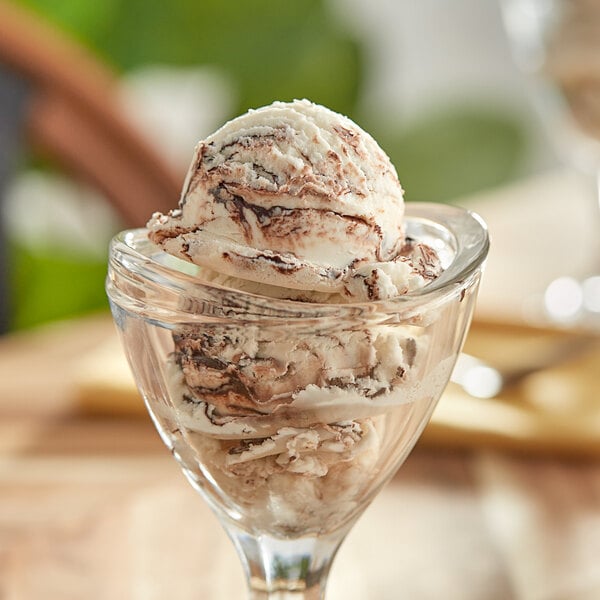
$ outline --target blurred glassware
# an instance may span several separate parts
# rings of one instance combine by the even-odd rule
[[[597,205],[593,213],[600,233],[600,3],[596,0],[502,0],[503,17],[516,62],[529,77],[532,100],[538,110],[559,155],[564,161],[594,177],[596,188],[595,201]],[[582,281],[568,276],[560,277],[551,282],[545,290],[542,309],[547,317],[554,322],[600,328],[600,288],[597,274],[600,269],[598,264],[596,271]],[[589,250],[598,253],[598,247]]]

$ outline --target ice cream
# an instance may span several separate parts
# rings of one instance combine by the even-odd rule
[[[235,506],[236,513],[247,514],[280,536],[309,531],[322,532],[340,525],[364,499],[378,471],[387,467],[394,448],[422,421],[422,413],[438,397],[452,365],[443,348],[429,352],[427,336],[417,324],[399,325],[375,320],[321,323],[296,329],[262,323],[209,322],[179,327],[172,332],[173,351],[169,360],[169,415],[176,454],[199,482],[198,467]],[[438,277],[443,267],[434,249],[405,234],[403,190],[390,160],[369,135],[347,118],[305,100],[288,103],[277,102],[234,119],[197,146],[177,209],[166,215],[154,214],[148,225],[150,239],[171,254],[200,266],[203,280],[269,298],[331,303],[371,302],[409,293]],[[326,499],[336,499],[335,510]]]
[[[439,262],[431,249],[405,238],[402,223],[404,206],[403,192],[393,165],[372,137],[347,118],[323,107],[304,100],[290,103],[277,102],[232,120],[197,146],[183,189],[179,207],[168,215],[155,214],[149,224],[150,237],[168,252],[244,283],[276,286],[275,295],[320,300],[355,301],[392,297],[422,285],[439,274]]]

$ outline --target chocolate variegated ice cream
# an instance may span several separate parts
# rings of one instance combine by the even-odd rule
[[[197,145],[178,206],[167,215],[154,214],[148,225],[150,239],[171,254],[200,266],[199,276],[210,283],[258,295],[301,302],[360,303],[390,299],[422,287],[441,274],[440,259],[430,246],[405,236],[403,191],[392,163],[372,137],[347,118],[304,99],[288,103],[277,102],[234,119]],[[325,500],[331,496],[351,506],[379,458],[385,436],[390,436],[388,414],[396,409],[397,419],[409,418],[409,411],[401,412],[423,392],[416,385],[425,366],[419,363],[426,339],[389,324],[339,325],[291,332],[281,327],[213,322],[174,330],[169,392],[179,428],[186,432],[186,441],[213,467],[210,477],[245,507],[250,506],[286,531],[293,531],[299,519],[305,528],[323,529],[330,518]]]
[[[336,294],[335,301],[375,300],[395,296],[422,285],[439,274],[438,259],[430,248],[405,238],[403,228],[403,191],[394,168],[387,156],[372,138],[349,119],[323,107],[305,100],[288,103],[277,102],[232,120],[197,146],[184,186],[179,207],[168,215],[155,214],[149,224],[151,238],[168,252],[219,273],[247,283],[279,287],[271,293],[311,298],[326,299],[322,294]]]

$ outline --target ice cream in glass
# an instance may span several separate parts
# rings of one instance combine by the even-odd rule
[[[168,214],[153,214],[146,228],[122,232],[112,242],[107,288],[114,316],[134,375],[155,425],[187,477],[214,510],[235,545],[246,570],[250,598],[322,598],[332,559],[349,529],[407,456],[428,420],[448,380],[469,325],[489,238],[478,216],[453,206],[407,203],[394,166],[372,137],[348,118],[306,100],[276,103],[233,119],[196,147],[178,206]]]

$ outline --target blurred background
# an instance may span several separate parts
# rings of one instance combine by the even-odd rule
[[[333,574],[334,597],[397,597],[400,589],[415,599],[504,600],[588,600],[600,598],[600,336],[600,216],[597,185],[600,157],[600,0],[170,0],[0,0],[0,335],[0,374],[0,598],[186,598],[193,582],[199,598],[238,597],[241,572],[231,573],[236,557],[204,506],[182,482],[150,423],[121,352],[104,293],[108,242],[122,228],[144,225],[152,211],[174,208],[196,142],[248,108],[304,96],[350,116],[379,141],[395,163],[407,200],[449,202],[477,210],[489,225],[492,245],[464,355],[475,368],[449,384],[413,456],[369,512],[355,540],[343,547]],[[208,551],[206,562],[192,547]]]
[[[110,0],[94,3],[71,0],[16,0],[2,5],[12,19],[40,22],[13,42],[5,36],[0,61],[0,175],[3,234],[2,263],[2,328],[10,331],[107,307],[103,287],[108,240],[119,228],[142,223],[154,208],[176,206],[178,191],[195,143],[228,119],[248,109],[280,100],[306,97],[346,114],[372,133],[393,159],[409,200],[453,202],[553,168],[559,163],[528,97],[524,80],[511,55],[498,3],[473,0],[398,2],[391,0],[328,0],[231,2],[175,0],[166,11],[161,3],[142,0]],[[130,204],[143,206],[135,215],[127,214],[127,175],[112,183],[121,162],[102,165],[96,148],[88,148],[77,120],[66,121],[62,129],[48,133],[48,123],[61,119],[44,105],[57,77],[68,88],[66,94],[90,95],[82,111],[110,111],[107,128],[121,117],[164,167],[166,182],[159,204],[130,185]],[[11,43],[23,54],[15,60]],[[110,199],[116,185],[119,200]]]

